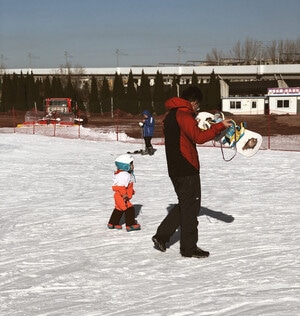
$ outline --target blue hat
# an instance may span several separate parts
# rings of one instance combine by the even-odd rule
[[[151,114],[148,110],[144,110],[142,113],[142,115],[151,116]]]

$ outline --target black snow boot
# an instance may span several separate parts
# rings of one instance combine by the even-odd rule
[[[166,250],[166,242],[163,241],[155,236],[154,237],[153,235],[152,240],[154,243],[154,247],[158,250],[162,252],[165,252]]]
[[[205,251],[201,249],[198,246],[195,251],[192,255],[188,255],[180,254],[184,257],[202,258],[205,258],[209,256],[209,252],[207,251]]]

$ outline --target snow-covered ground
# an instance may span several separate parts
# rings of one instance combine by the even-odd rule
[[[202,187],[202,208],[199,217],[199,246],[212,254],[206,259],[184,258],[179,255],[179,232],[175,235],[165,254],[155,250],[151,238],[169,207],[177,201],[167,171],[163,145],[156,145],[157,151],[154,156],[135,155],[136,194],[133,199],[142,230],[135,232],[108,230],[106,225],[113,208],[112,175],[114,168],[114,160],[119,154],[141,148],[142,142],[119,133],[117,142],[114,133],[104,134],[99,130],[81,129],[81,139],[52,137],[37,134],[13,133],[11,129],[0,129],[0,176],[1,180],[0,201],[0,306],[2,316],[69,315],[75,316],[120,315],[182,316],[191,315],[279,315],[300,315],[300,268],[299,264],[300,238],[299,226],[300,222],[300,152],[261,150],[251,158],[237,156],[230,162],[224,162],[219,148],[199,147]],[[294,142],[293,148],[300,144],[300,136],[276,137],[276,141],[284,150],[287,138]],[[76,133],[75,129],[69,129],[68,134]]]

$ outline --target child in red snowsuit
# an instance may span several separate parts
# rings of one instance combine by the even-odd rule
[[[125,154],[118,157],[115,162],[117,169],[114,173],[113,178],[113,184],[112,188],[114,192],[114,197],[115,207],[111,215],[108,225],[108,229],[122,229],[122,225],[120,225],[120,221],[124,213],[125,215],[125,222],[127,231],[140,230],[140,226],[135,219],[135,210],[133,204],[129,201],[135,193],[133,188],[133,184],[135,180],[133,172],[134,168],[133,163],[133,157],[127,154]]]

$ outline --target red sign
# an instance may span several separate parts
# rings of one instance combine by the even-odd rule
[[[300,94],[300,87],[290,87],[288,88],[268,88],[268,95],[273,95],[290,94]]]

